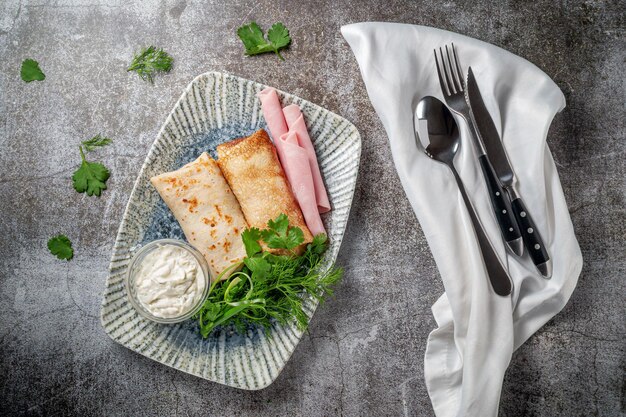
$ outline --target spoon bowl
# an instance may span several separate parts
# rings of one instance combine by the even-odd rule
[[[458,126],[449,109],[443,102],[432,96],[425,96],[418,104],[416,113],[420,126],[423,130],[425,134],[418,134],[428,156],[447,165],[451,165],[460,147],[460,138]]]
[[[422,143],[425,152],[429,157],[448,166],[453,173],[467,209],[475,232],[488,277],[495,293],[501,296],[508,296],[512,291],[512,282],[507,272],[496,253],[484,230],[453,162],[460,147],[460,138],[458,126],[447,106],[435,97],[427,96],[419,101],[416,111],[415,130],[418,141]]]

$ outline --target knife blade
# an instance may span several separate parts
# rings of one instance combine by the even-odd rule
[[[537,227],[515,187],[516,183],[516,177],[509,160],[505,149],[492,118],[484,103],[479,87],[471,67],[468,67],[466,96],[470,109],[471,118],[485,149],[487,157],[500,182],[511,198],[511,207],[521,231],[523,240],[533,262],[544,277],[550,278],[552,274],[552,263]]]
[[[495,172],[503,186],[509,186],[515,184],[516,179],[496,127],[485,105],[476,80],[471,68],[469,66],[467,80],[467,96],[473,117],[472,118],[476,128],[478,131],[486,151],[489,160]]]

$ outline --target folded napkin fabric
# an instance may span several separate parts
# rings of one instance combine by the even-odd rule
[[[497,416],[503,378],[514,350],[563,308],[573,291],[582,267],[582,259],[554,162],[546,142],[547,132],[554,115],[566,106],[563,94],[549,77],[530,62],[492,45],[457,34],[428,27],[389,23],[359,23],[342,27],[342,33],[355,55],[371,101],[387,132],[395,165],[404,189],[424,232],[443,280],[445,292],[431,308],[438,327],[429,334],[424,362],[425,381],[437,417]],[[508,269],[514,285],[511,297],[498,297],[490,286],[473,229],[453,176],[448,168],[430,159],[416,146],[413,128],[413,114],[420,99],[430,94],[444,101],[437,77],[433,49],[454,42],[464,71],[471,66],[477,78],[484,99],[498,129],[519,182],[518,188],[542,235],[553,262],[553,276],[549,281],[541,277],[527,255],[521,259],[507,253],[503,243],[466,125],[457,118],[461,132],[461,147],[455,163],[482,224],[498,255]]]

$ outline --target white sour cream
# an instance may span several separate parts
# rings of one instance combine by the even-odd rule
[[[200,264],[192,254],[183,248],[169,244],[164,244],[158,246],[143,258],[136,273],[135,282],[137,299],[154,316],[162,318],[174,318],[179,317],[187,313],[198,303],[206,284],[204,274]]]

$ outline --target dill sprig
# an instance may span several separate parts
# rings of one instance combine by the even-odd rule
[[[105,146],[113,142],[112,141],[111,139],[107,137],[103,137],[102,135],[98,134],[97,135],[90,139],[81,142],[84,147],[85,151],[89,152],[95,149],[96,148]]]
[[[144,80],[149,80],[152,84],[154,75],[158,72],[169,72],[172,66],[173,58],[162,49],[158,49],[154,46],[150,46],[143,49],[140,53],[135,55],[127,71],[134,71]]]

